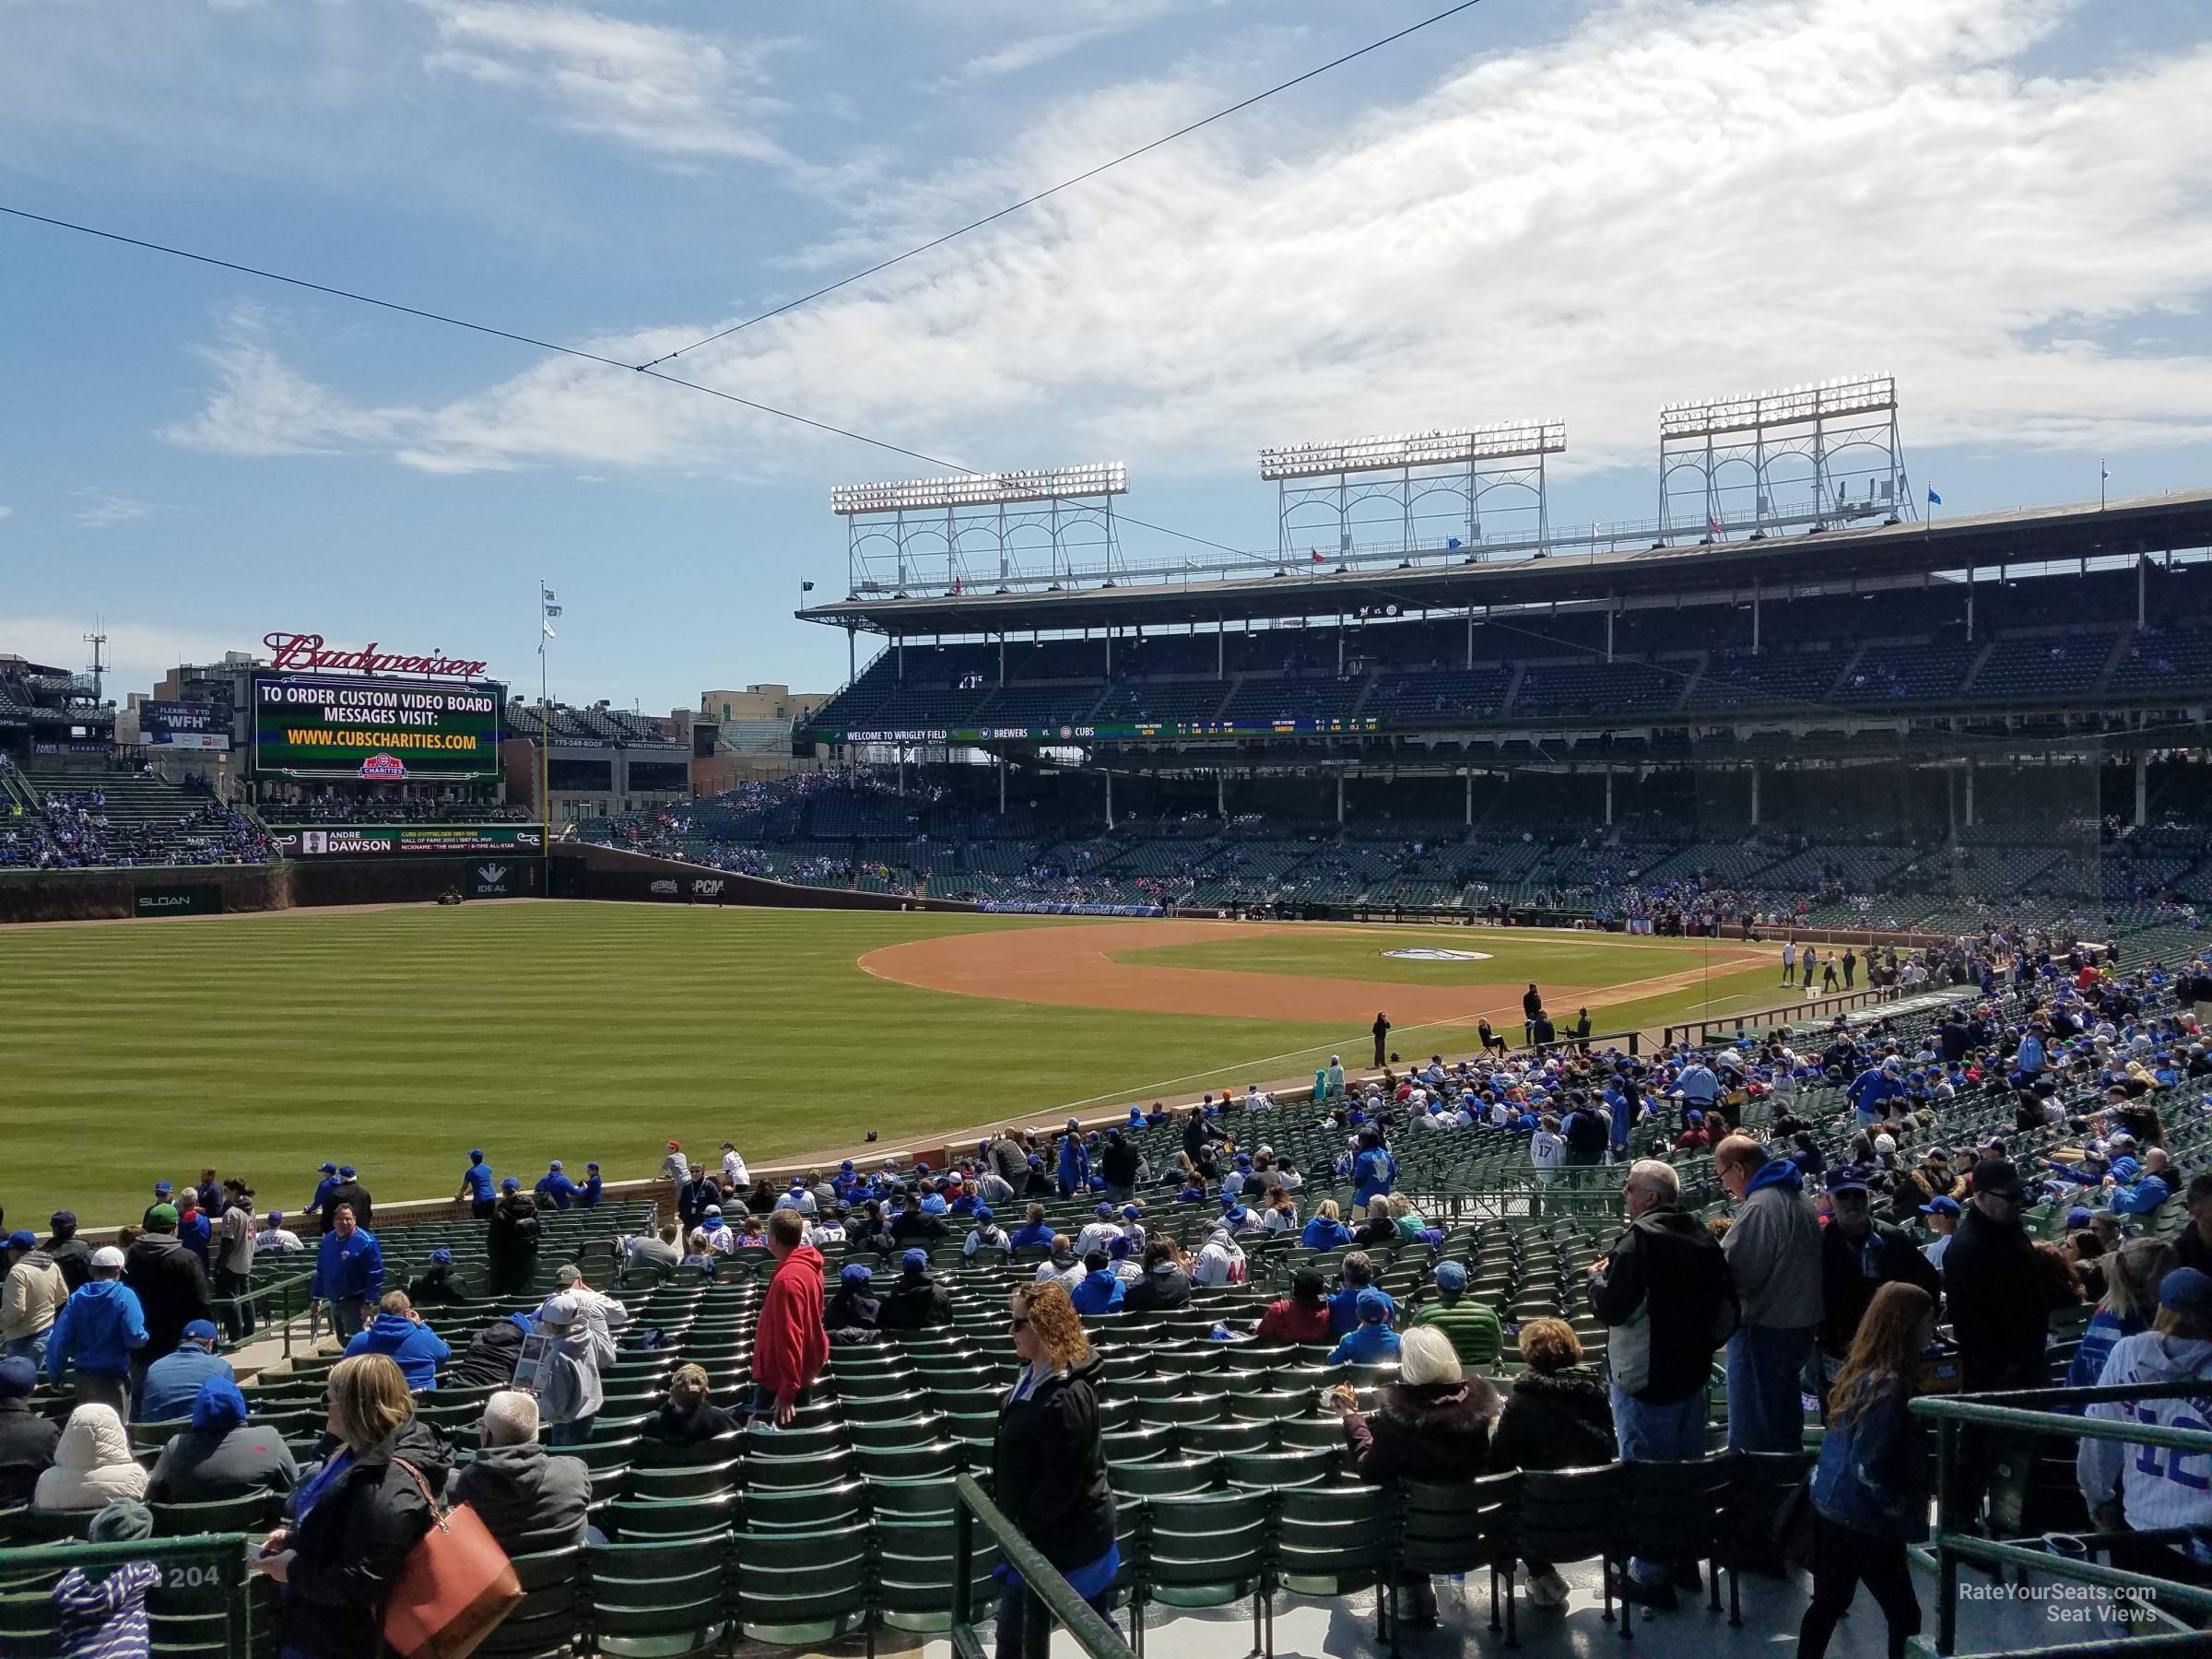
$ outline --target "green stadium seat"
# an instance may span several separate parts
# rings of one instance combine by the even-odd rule
[[[1253,1652],[1269,1653],[1272,1644],[1264,1632],[1269,1610],[1265,1592],[1269,1566],[1268,1501],[1263,1494],[1148,1498],[1144,1503],[1145,1540],[1132,1599],[1132,1620],[1141,1630],[1147,1606],[1152,1603],[1194,1609],[1230,1606],[1249,1596],[1253,1601]]]
[[[834,1641],[865,1622],[869,1613],[869,1551],[865,1535],[850,1531],[748,1533],[736,1539],[737,1596],[741,1629],[747,1639],[771,1645],[813,1647]]]

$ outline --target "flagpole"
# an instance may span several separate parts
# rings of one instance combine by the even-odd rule
[[[546,643],[548,633],[546,584],[540,580],[540,631],[537,650],[540,660],[541,694],[540,706],[540,754],[541,853],[544,858],[549,890],[550,861],[552,845],[549,782],[549,758],[550,745],[549,703]]]

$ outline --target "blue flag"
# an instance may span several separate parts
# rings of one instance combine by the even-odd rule
[[[1462,547],[1462,541],[1456,537],[1448,537],[1447,542],[1447,550],[1456,550]]]
[[[1929,504],[1937,505],[1942,504],[1942,498],[1932,487],[1927,493],[1927,500]]]

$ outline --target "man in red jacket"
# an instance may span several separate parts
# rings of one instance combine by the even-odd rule
[[[796,1208],[773,1211],[767,1221],[767,1240],[777,1263],[759,1316],[752,1363],[754,1392],[749,1412],[756,1420],[772,1407],[775,1426],[782,1427],[793,1421],[799,1394],[817,1379],[828,1361],[830,1347],[823,1319],[823,1256],[805,1241],[806,1221]]]

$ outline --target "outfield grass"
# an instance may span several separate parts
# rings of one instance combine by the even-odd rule
[[[1329,1049],[1362,1046],[1363,1032],[1278,1021],[1045,1006],[913,989],[863,973],[856,959],[879,946],[950,933],[1085,924],[1062,919],[517,902],[5,930],[0,947],[10,997],[0,1029],[0,1096],[7,1104],[0,1201],[18,1218],[67,1204],[91,1223],[135,1218],[156,1177],[182,1180],[208,1163],[251,1179],[264,1206],[293,1209],[308,1197],[324,1158],[354,1162],[380,1197],[425,1197],[453,1191],[471,1147],[485,1147],[496,1171],[535,1179],[550,1158],[601,1160],[610,1180],[653,1173],[669,1135],[701,1152],[731,1136],[753,1158],[819,1150],[878,1131],[888,1140],[991,1122],[1299,1075]],[[1537,936],[1479,934],[1512,978],[1552,947]],[[1697,992],[1663,998],[1677,1018]]]

